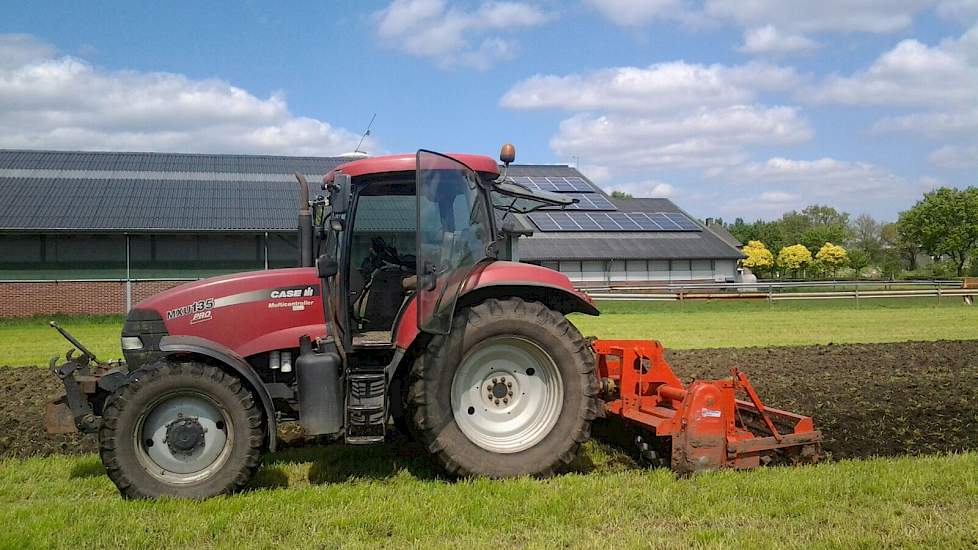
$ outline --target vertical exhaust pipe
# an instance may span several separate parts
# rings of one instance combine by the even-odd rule
[[[299,262],[299,267],[312,267],[314,264],[313,251],[313,239],[312,214],[310,206],[309,187],[304,175],[298,173],[294,173],[299,185],[298,234]]]

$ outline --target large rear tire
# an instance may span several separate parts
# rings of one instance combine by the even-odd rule
[[[408,405],[416,433],[449,474],[459,476],[482,475],[491,477],[548,476],[566,467],[575,457],[580,444],[590,438],[590,424],[599,411],[593,351],[577,330],[563,315],[538,302],[513,299],[490,299],[456,313],[450,334],[433,338],[412,368]]]
[[[262,414],[252,394],[238,379],[215,366],[198,363],[173,363],[161,361],[138,370],[131,375],[128,384],[107,400],[99,436],[100,454],[108,474],[125,498],[156,498],[162,496],[202,499],[235,491],[247,484],[259,465],[265,439]]]

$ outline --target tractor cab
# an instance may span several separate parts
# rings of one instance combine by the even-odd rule
[[[325,200],[317,203],[315,248],[318,268],[324,279],[327,314],[333,333],[345,351],[394,349],[397,326],[407,323],[428,334],[447,334],[457,300],[470,274],[480,266],[506,257],[506,240],[514,236],[502,227],[509,212],[526,212],[546,206],[565,206],[576,200],[555,194],[532,191],[507,180],[491,158],[474,155],[447,155],[423,150],[414,155],[402,155],[359,160],[338,167],[324,177]]]

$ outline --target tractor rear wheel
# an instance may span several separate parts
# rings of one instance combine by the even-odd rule
[[[103,423],[99,434],[100,454],[108,474],[123,496],[130,498],[154,498],[162,496],[201,499],[238,490],[249,481],[259,465],[265,437],[262,414],[252,394],[238,379],[215,366],[198,363],[175,363],[160,361],[133,372],[126,385],[109,398],[103,411]]]
[[[525,475],[548,476],[562,469],[575,458],[579,445],[590,437],[590,423],[598,413],[597,386],[593,353],[584,338],[563,315],[538,302],[511,298],[488,300],[456,312],[450,334],[435,336],[414,363],[407,405],[416,431],[425,445],[450,474],[459,476],[480,475],[506,477]]]

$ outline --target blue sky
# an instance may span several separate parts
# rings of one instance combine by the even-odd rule
[[[421,148],[494,154],[505,140],[517,144],[519,163],[578,163],[584,173],[603,186],[643,196],[670,196],[697,216],[769,218],[816,201],[890,220],[935,185],[975,185],[978,157],[978,0],[880,0],[803,2],[792,0],[583,0],[579,2],[401,0],[390,2],[241,3],[233,6],[204,3],[58,2],[4,3],[0,23],[0,147],[330,155],[351,151],[373,112],[378,116],[366,148],[372,153],[412,151]]]

